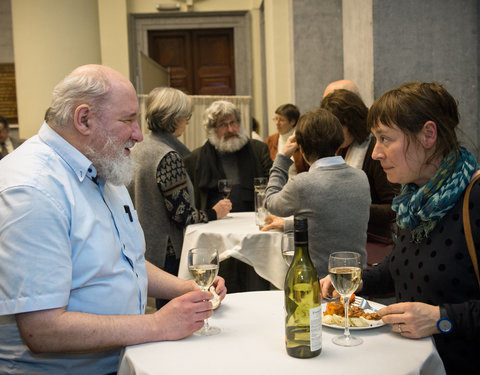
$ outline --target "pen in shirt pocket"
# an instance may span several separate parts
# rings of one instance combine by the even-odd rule
[[[128,215],[130,222],[133,222],[133,219],[132,214],[130,210],[130,207],[128,205],[124,205],[124,209],[126,214],[128,214]]]

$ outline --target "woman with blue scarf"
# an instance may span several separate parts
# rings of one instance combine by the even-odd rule
[[[402,85],[387,92],[377,99],[369,111],[367,123],[376,138],[376,145],[372,153],[372,158],[380,161],[389,181],[403,185],[400,194],[393,200],[392,207],[397,215],[398,232],[392,252],[381,264],[364,272],[361,293],[372,296],[394,291],[397,302],[378,311],[384,322],[392,325],[393,331],[407,338],[419,338],[433,335],[439,353],[448,374],[475,373],[480,367],[480,289],[466,243],[463,229],[462,206],[466,188],[475,175],[479,173],[476,158],[468,151],[459,145],[455,132],[459,122],[459,115],[455,99],[440,84],[412,82]],[[480,258],[480,179],[475,182],[470,195],[470,217],[477,258]],[[322,291],[324,295],[330,294],[333,288],[328,277],[322,280]]]

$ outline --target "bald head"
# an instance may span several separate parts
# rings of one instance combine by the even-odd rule
[[[353,92],[359,96],[360,96],[360,93],[358,88],[354,82],[350,80],[339,80],[337,81],[331,82],[326,88],[323,94],[323,97],[327,96],[327,95],[335,90],[342,89],[344,89]]]

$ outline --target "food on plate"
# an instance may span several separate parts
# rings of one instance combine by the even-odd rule
[[[220,305],[221,304],[221,300],[218,294],[216,293],[214,285],[209,288],[209,292],[213,294],[214,297],[210,300],[212,304],[212,308],[213,310],[217,309]]]
[[[376,324],[377,321],[381,320],[381,317],[376,313],[370,313],[356,306],[350,305],[349,308],[349,319],[350,327],[368,327]],[[345,308],[343,303],[329,302],[326,307],[322,320],[322,322],[329,325],[345,326]]]

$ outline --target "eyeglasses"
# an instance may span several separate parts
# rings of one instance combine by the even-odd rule
[[[240,123],[236,120],[234,120],[227,122],[223,122],[217,125],[216,128],[219,129],[226,129],[227,127],[231,127],[236,128],[239,124]]]
[[[288,119],[286,117],[280,116],[276,116],[271,119],[275,122],[279,121],[277,122],[288,122]]]

